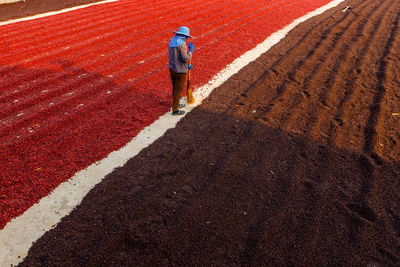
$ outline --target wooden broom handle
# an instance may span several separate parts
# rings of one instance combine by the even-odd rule
[[[188,73],[188,79],[190,82],[190,78],[191,74],[190,76],[191,71],[189,68]],[[191,57],[189,60],[189,65],[191,65]]]

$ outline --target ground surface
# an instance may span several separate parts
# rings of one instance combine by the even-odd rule
[[[28,16],[46,12],[61,10],[61,9],[73,7],[79,5],[92,3],[100,1],[96,0],[65,0],[61,1],[51,0],[26,0],[20,2],[5,4],[0,5],[0,21],[5,21],[13,19],[22,18]]]
[[[236,1],[214,0],[197,0],[190,4],[185,0],[148,2],[122,0],[37,19],[0,26],[0,80],[0,166],[6,166],[0,170],[0,230],[11,219],[19,215],[77,172],[120,148],[137,135],[139,131],[170,110],[171,104],[171,88],[168,67],[167,47],[173,33],[181,25],[190,26],[196,46],[192,62],[199,71],[193,73],[191,80],[193,87],[207,83],[212,77],[235,59],[264,40],[269,35],[306,13],[326,4],[329,0],[308,1],[280,0]]]
[[[399,86],[400,2],[395,0],[351,0],[344,3],[353,7],[351,12],[344,13],[338,8],[329,11],[298,26],[284,40],[217,89],[203,104],[190,113],[172,130],[121,168],[117,169],[87,195],[82,204],[34,245],[22,266],[145,265],[235,265],[272,266],[279,265],[382,266],[400,264],[400,134],[399,129],[400,95]]]

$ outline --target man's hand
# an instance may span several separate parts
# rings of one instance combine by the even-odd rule
[[[193,53],[191,52],[193,52],[194,45],[191,43],[189,43],[189,52]]]
[[[193,67],[193,65],[189,64],[188,65],[189,70],[191,70]]]

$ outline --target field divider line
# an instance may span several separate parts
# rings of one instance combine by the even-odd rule
[[[25,0],[0,0],[0,4],[8,4],[17,2],[21,2],[21,1],[25,2]]]
[[[11,24],[19,22],[32,20],[46,17],[59,14],[77,10],[91,6],[99,5],[118,1],[120,0],[107,0],[99,2],[78,6],[70,8],[68,8],[57,11],[48,12],[40,14],[22,18],[9,20],[7,21],[0,22],[0,26]]]
[[[174,116],[167,112],[152,124],[144,129],[134,138],[122,148],[109,154],[106,158],[97,162],[78,172],[70,179],[62,184],[20,216],[7,223],[3,230],[0,231],[0,243],[3,244],[0,248],[0,264],[7,266],[20,264],[27,255],[29,250],[35,241],[42,237],[45,233],[55,227],[63,217],[69,214],[82,200],[91,189],[99,183],[110,173],[116,168],[121,167],[130,159],[135,156],[159,138],[163,136],[166,131],[174,127],[184,117]],[[345,0],[334,0],[315,10],[304,15],[271,35],[253,49],[246,52],[213,77],[208,83],[196,89],[193,96],[198,100],[195,104],[187,106],[186,110],[189,112],[197,106],[210,95],[213,90],[221,85],[239,71],[250,63],[254,61],[285,37],[294,28],[301,23],[330,9],[335,7]]]
[[[26,20],[21,21],[17,21],[13,23],[9,23],[2,26],[8,26],[0,28],[0,35],[3,35],[3,37],[9,37],[18,36],[24,33],[27,25],[31,31],[31,33],[37,31],[41,29],[41,25],[32,20],[34,20],[41,17],[33,17],[45,14],[51,12],[58,12],[56,11],[47,11],[49,12],[36,14],[24,17]],[[88,15],[91,11],[89,10],[83,10],[77,14],[65,12],[60,12],[64,15],[57,20],[57,25],[53,27],[62,27],[59,25],[68,24],[78,21],[82,21],[82,23],[89,20]],[[128,6],[126,5],[116,3],[108,8],[106,13],[105,9],[102,10],[96,10],[96,15],[99,16],[118,10],[123,6]],[[19,22],[23,22],[24,21],[28,23],[24,27],[20,27],[20,25],[13,26],[12,24]],[[14,18],[16,19],[11,19],[7,21],[2,21],[5,23],[14,20],[24,19],[22,18]],[[59,15],[57,13],[42,17],[45,18],[54,15]],[[115,0],[116,2],[120,0]]]

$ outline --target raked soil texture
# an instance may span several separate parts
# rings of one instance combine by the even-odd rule
[[[48,12],[52,12],[60,10],[93,3],[100,1],[98,0],[65,0],[61,1],[45,0],[25,0],[17,2],[0,5],[0,21],[8,21],[8,20],[24,18],[30,16],[44,13]]]
[[[110,174],[85,197],[81,205],[34,244],[22,266],[309,266],[400,266],[400,149],[399,116],[400,2],[395,0],[350,0],[299,25],[285,38],[257,60],[251,63],[215,90],[203,103],[188,114],[172,129],[126,164]],[[225,49],[233,54],[236,41],[246,44],[250,37],[240,38],[240,29],[231,41],[213,52],[216,56]],[[198,44],[198,57],[215,47]],[[207,56],[207,62],[196,61],[198,72],[212,63]],[[351,11],[341,12],[345,5],[352,5]],[[257,33],[269,24],[261,21]],[[221,36],[226,31],[218,31],[215,36]],[[196,83],[202,79],[199,72]],[[255,7],[259,2],[250,2]],[[112,79],[118,85],[120,80]]]
[[[21,213],[75,173],[123,146],[141,130],[171,108],[171,87],[169,78],[167,48],[173,32],[183,25],[190,27],[193,37],[194,49],[192,83],[194,87],[206,83],[219,71],[246,51],[254,47],[272,33],[301,16],[329,2],[328,0],[283,0],[227,1],[217,0],[173,1],[160,0],[151,2],[137,1],[118,1],[34,20],[0,26],[0,147],[0,211],[0,230],[12,218]]]

